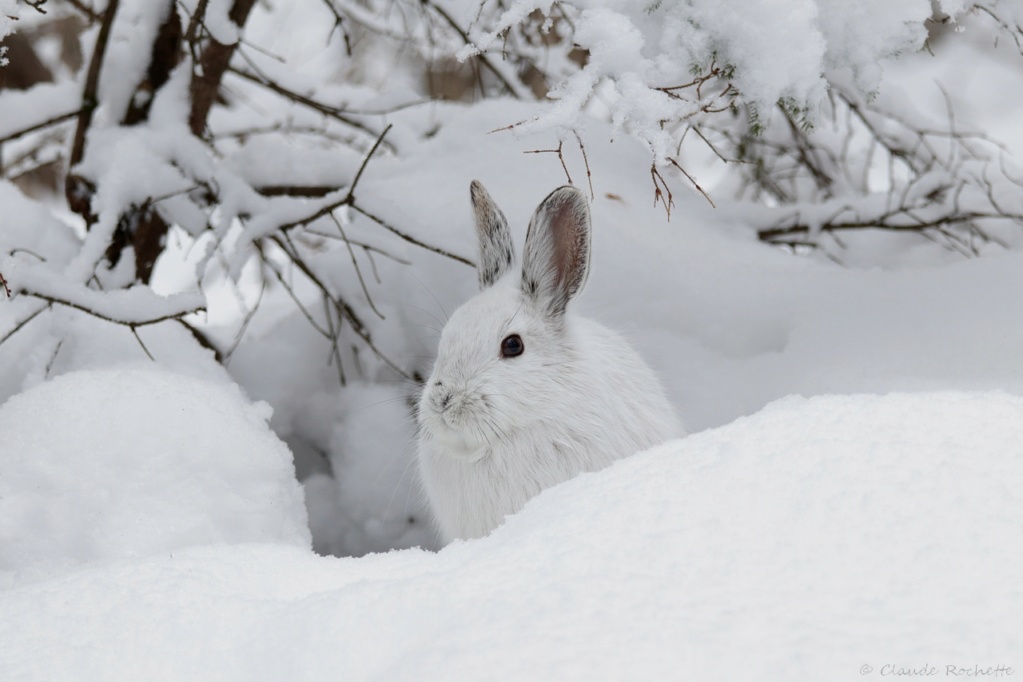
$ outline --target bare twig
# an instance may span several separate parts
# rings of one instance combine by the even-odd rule
[[[346,56],[352,57],[352,44],[350,35],[345,24],[345,17],[341,14],[330,0],[323,0],[324,4],[331,12],[334,16],[335,20],[334,28],[340,32],[345,46]]]
[[[338,324],[335,328],[333,313],[331,312],[330,301],[325,295],[322,299],[324,306],[324,313],[330,334],[330,355],[328,358],[328,365],[334,363],[337,368],[339,384],[343,386],[347,383],[341,356],[339,343],[342,320],[338,314]]]
[[[130,326],[130,329],[136,340],[146,355],[150,360],[155,362],[155,359],[139,335],[136,326]]]
[[[274,235],[268,238],[285,252],[291,261],[324,295],[330,299],[336,310],[350,325],[355,334],[388,366],[403,377],[411,379],[411,376],[384,354],[373,342],[365,325],[351,306],[344,301],[332,295],[328,288],[316,273],[312,269],[299,255],[295,249],[293,244],[288,241],[287,233],[283,232],[279,235]]]
[[[472,45],[472,42],[465,30],[463,30],[447,11],[435,4],[430,0],[420,0],[424,6],[432,10],[439,16],[456,32],[466,45]],[[521,94],[505,77],[501,72],[490,60],[484,53],[478,52],[476,56],[482,65],[498,79],[507,92],[517,98],[521,98]]]
[[[376,246],[350,238],[346,240],[353,246],[358,247],[371,254],[376,253],[386,258],[402,265],[412,265],[411,261],[405,259],[383,250]],[[337,235],[312,229],[307,227],[304,232],[306,234],[333,240],[341,240],[342,238]]]
[[[353,203],[351,208],[406,241],[426,250],[433,252],[472,267],[477,267],[473,261],[440,248],[426,243],[419,240],[406,233],[399,230],[381,218],[373,214]]]
[[[716,208],[716,206],[709,196],[690,174],[674,159],[668,158],[667,160],[685,175],[686,177],[699,192],[708,202],[712,207]]]
[[[325,338],[330,338],[330,333],[318,323],[307,309],[286,279],[283,273],[273,261],[265,252],[261,243],[258,241],[253,243],[253,245],[262,262],[269,267],[275,277],[292,299],[293,302],[312,327]]]
[[[388,124],[382,132],[381,132],[372,146],[366,154],[352,181],[349,191],[349,196],[354,199],[354,194],[356,187],[370,160],[374,154],[384,141],[384,139],[393,126],[393,124]]]
[[[654,164],[652,164],[650,170],[651,177],[654,185],[654,207],[659,202],[663,204],[666,211],[666,218],[670,221],[671,210],[674,205],[673,200],[673,196],[666,182]]]
[[[266,290],[266,279],[260,276],[260,290],[256,301],[249,310],[246,311],[235,337],[231,344],[221,355],[223,362],[226,364],[240,344],[251,322],[259,308]]]
[[[573,130],[573,133],[577,141],[580,151],[582,155],[586,172],[587,181],[591,196],[591,202],[595,197],[592,181],[592,176],[589,164],[586,150],[580,135],[577,131]]]
[[[382,321],[386,317],[378,310],[373,301],[363,277],[351,244],[348,240],[341,223],[334,214],[330,215],[337,228],[344,242],[354,269],[361,287],[368,303],[371,309]]]
[[[0,139],[0,144],[19,138],[23,136],[67,121],[80,115],[81,109],[56,116],[42,122],[36,123],[8,134]]]
[[[305,185],[263,185],[252,188],[261,195],[269,197],[278,196],[320,198],[330,194],[339,190],[341,188],[337,186]]]
[[[199,32],[204,20],[209,0],[199,0],[195,10],[190,18],[189,24],[185,34],[185,41],[190,45],[196,43],[199,38]]]
[[[250,73],[244,70],[232,67],[228,69],[228,72],[243,79],[260,85],[279,95],[334,119],[351,127],[380,139],[381,136],[366,125],[350,117],[343,109],[322,103],[300,94],[280,84],[259,71],[257,67],[241,51],[243,56],[256,73]],[[393,146],[387,145],[389,149],[394,150]]]
[[[138,320],[118,318],[90,308],[85,305],[56,296],[40,293],[27,288],[20,288],[17,293],[30,297],[45,301],[51,304],[61,305],[78,310],[98,319],[132,328],[147,326],[170,320],[177,320],[187,315],[206,310],[204,306],[198,306],[175,312]]]
[[[531,154],[552,153],[556,154],[566,175],[567,181],[569,185],[575,185],[568,170],[563,154],[563,142],[559,142],[558,148],[552,149],[546,149],[530,150],[524,151],[524,153]]]
[[[80,0],[66,0],[70,5],[83,14],[89,19],[90,23],[101,20],[101,16],[93,9]]]
[[[4,343],[27,325],[44,311],[50,308],[50,305],[46,304],[41,306],[31,313],[25,318],[19,322],[10,330],[0,338],[0,346]]]

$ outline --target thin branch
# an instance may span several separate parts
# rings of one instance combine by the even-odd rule
[[[712,207],[716,208],[716,206],[709,196],[690,174],[674,159],[670,158],[666,159],[686,176],[686,177],[703,196],[708,201]]]
[[[911,209],[902,209],[885,215],[837,222],[824,222],[818,229],[798,222],[782,227],[769,228],[758,231],[758,237],[764,241],[774,241],[780,238],[802,234],[809,235],[815,232],[834,232],[846,230],[875,229],[890,231],[905,231],[922,232],[927,229],[940,228],[950,225],[965,224],[982,219],[1011,219],[1023,225],[1023,215],[1009,215],[992,212],[977,211],[958,214],[943,215],[932,219],[924,219],[915,215]],[[892,219],[900,215],[909,218],[911,222],[906,223],[892,222]],[[814,242],[804,242],[812,246]],[[951,237],[951,232],[945,235]]]
[[[279,95],[361,131],[369,135],[378,136],[376,132],[364,124],[346,115],[345,110],[321,103],[287,88],[263,74],[259,70],[245,55],[243,50],[242,55],[257,74],[233,67],[228,68],[228,72],[234,75],[266,88]],[[394,150],[393,145],[387,145],[389,149]]]
[[[146,346],[139,335],[135,326],[130,327],[132,333],[142,349],[151,361],[155,362],[155,359]]]
[[[531,154],[552,153],[556,154],[566,175],[567,179],[569,185],[574,185],[563,155],[563,142],[559,142],[557,149],[549,149],[527,150],[522,153]],[[591,194],[592,192],[592,185],[591,187]]]
[[[585,166],[587,180],[591,196],[591,201],[595,199],[595,196],[592,181],[592,176],[589,164],[586,150],[580,135],[577,131],[573,130],[573,133],[576,139],[584,161],[584,168]]]
[[[387,134],[393,126],[393,124],[388,124],[378,137],[370,149],[365,156],[352,181],[348,195],[354,199],[354,192],[358,183],[370,160],[383,142]]]
[[[28,126],[0,138],[0,144],[5,143],[42,129],[57,125],[75,117],[80,115],[82,110],[77,110],[55,116],[45,121]]]
[[[190,18],[189,24],[184,37],[185,41],[189,44],[193,44],[198,40],[200,27],[202,28],[209,0],[199,0],[195,10]]]
[[[650,170],[651,177],[654,185],[654,207],[659,202],[665,206],[667,220],[670,220],[671,209],[674,207],[673,196],[666,182],[654,164],[652,164]]]
[[[346,239],[352,245],[361,248],[368,253],[376,253],[386,258],[402,265],[412,265],[411,261],[392,254],[376,246],[352,239]],[[310,228],[304,229],[304,234],[335,240],[341,240],[340,236],[320,231]]]
[[[100,20],[100,15],[92,8],[85,5],[85,3],[80,0],[67,0],[69,4],[81,13],[86,15],[91,23]]]
[[[347,57],[352,57],[352,49],[351,38],[345,24],[345,17],[341,14],[330,0],[323,0],[324,3],[334,16],[335,20],[334,28],[340,32],[344,43]],[[332,30],[331,35],[334,34]]]
[[[357,205],[353,203],[351,208],[373,221],[385,229],[393,233],[404,240],[426,250],[442,255],[456,261],[475,268],[476,264],[470,260],[452,253],[440,248],[422,242],[408,234],[401,231],[391,225],[379,217],[369,212]]]
[[[20,322],[18,323],[2,337],[0,337],[0,346],[4,343],[33,320],[44,311],[50,308],[50,305],[42,305]]]
[[[346,383],[346,378],[341,357],[339,344],[341,327],[343,321],[339,313],[338,316],[338,324],[335,329],[334,320],[330,307],[330,300],[327,296],[323,296],[324,312],[330,334],[330,354],[328,358],[328,365],[334,362],[337,368],[339,384],[343,387]]]
[[[45,301],[51,304],[56,304],[75,309],[102,320],[132,328],[147,326],[170,320],[177,320],[187,315],[206,310],[205,306],[200,306],[140,320],[133,320],[119,319],[110,315],[94,310],[85,305],[56,296],[33,291],[27,288],[18,290],[19,294]]]
[[[262,196],[271,197],[278,196],[317,198],[321,198],[339,190],[339,186],[305,185],[265,185],[263,186],[254,186],[253,189]]]
[[[82,106],[77,113],[78,121],[67,167],[72,168],[80,162],[84,153],[86,131],[90,128],[93,113],[98,104],[97,93],[102,64],[109,41],[110,32],[119,4],[119,0],[108,0],[94,49],[90,60],[82,95]]]
[[[266,290],[266,280],[260,272],[260,290],[256,301],[250,309],[246,311],[238,330],[232,343],[222,354],[222,358],[225,364],[229,361],[234,352],[240,344],[251,322],[259,308]]]
[[[363,277],[351,244],[348,240],[341,223],[332,212],[331,217],[337,228],[344,242],[361,287],[371,309],[381,320],[386,319],[384,315],[378,310],[373,301]]]
[[[274,235],[268,238],[284,251],[295,266],[322,292],[324,296],[328,296],[339,314],[347,319],[356,335],[386,364],[397,373],[406,378],[411,379],[411,375],[408,374],[381,351],[372,340],[365,326],[353,308],[344,301],[331,295],[329,290],[324,283],[318,276],[298,254],[288,239],[287,233],[282,232],[280,236]]]
[[[466,45],[472,45],[472,42],[466,31],[462,29],[446,10],[438,6],[429,0],[421,0],[422,4],[435,12],[456,32]],[[477,52],[476,56],[482,65],[496,77],[508,92],[518,99],[522,98],[518,90],[509,82],[495,65],[490,60],[486,55],[481,52]]]
[[[330,338],[329,332],[322,327],[312,316],[310,312],[308,311],[282,273],[264,251],[261,242],[257,241],[252,244],[263,263],[267,265],[273,273],[275,277],[292,299],[296,306],[313,328],[325,338]]]

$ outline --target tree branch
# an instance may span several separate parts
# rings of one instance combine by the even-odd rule
[[[189,121],[191,131],[198,137],[202,137],[210,110],[220,90],[220,83],[232,57],[240,42],[229,45],[222,44],[210,37],[209,42],[203,51],[198,65],[198,70],[193,72],[190,88],[192,104]],[[241,31],[256,0],[235,0],[228,15],[231,20]],[[189,32],[193,31],[190,25]]]
[[[228,72],[234,75],[264,87],[281,96],[307,107],[372,136],[379,137],[378,132],[346,115],[343,109],[331,106],[311,99],[285,87],[261,73],[253,74],[241,69],[229,68]],[[394,151],[393,145],[387,144],[388,149]],[[250,67],[256,68],[249,60]]]
[[[59,124],[80,115],[81,109],[55,116],[45,121],[20,129],[1,138],[0,139],[0,144],[8,142],[39,130]]]
[[[78,113],[78,120],[67,167],[72,170],[81,161],[84,154],[86,134],[91,124],[93,113],[98,104],[97,93],[103,60],[109,41],[111,29],[119,4],[119,0],[108,0],[89,65],[82,96],[82,106]],[[69,206],[72,210],[85,218],[89,225],[93,222],[90,203],[91,193],[91,184],[87,180],[73,172],[68,172],[65,183],[65,195]]]
[[[80,303],[57,296],[43,293],[24,288],[20,288],[17,293],[53,304],[61,305],[75,309],[102,320],[132,328],[147,326],[170,320],[177,320],[187,315],[206,310],[205,306],[196,306],[186,309],[152,317],[145,317],[138,319],[129,319],[119,318],[93,309]]]

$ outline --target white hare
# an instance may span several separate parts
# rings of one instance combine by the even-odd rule
[[[570,303],[585,284],[589,268],[591,235],[589,211],[584,195],[572,186],[559,187],[540,203],[529,225],[520,277],[513,270],[514,254],[507,220],[480,183],[472,182],[470,190],[479,244],[479,293],[454,312],[442,332],[435,366],[418,404],[419,436],[418,460],[423,484],[444,540],[484,536],[541,491],[583,472],[601,469],[620,458],[684,433],[654,373],[622,337],[597,323],[571,314]]]

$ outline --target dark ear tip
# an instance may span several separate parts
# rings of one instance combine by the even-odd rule
[[[475,202],[482,198],[487,196],[487,193],[484,187],[480,181],[473,179],[470,184],[470,193],[471,199]]]
[[[560,202],[565,201],[569,201],[580,202],[585,205],[587,203],[585,195],[579,188],[571,185],[564,185],[552,191],[544,201],[556,201]]]

